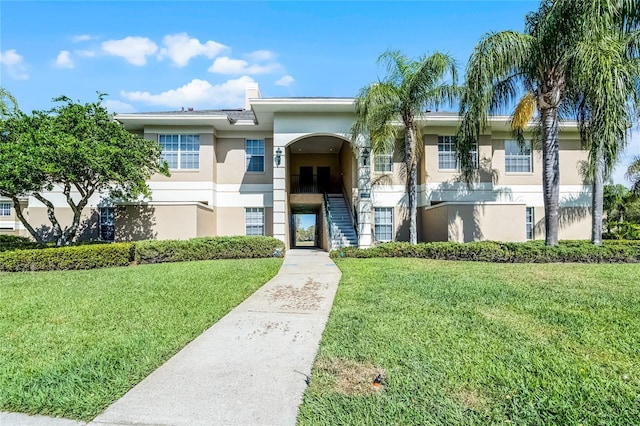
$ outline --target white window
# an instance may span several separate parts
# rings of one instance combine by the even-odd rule
[[[246,208],[245,215],[246,235],[264,235],[264,208]]]
[[[393,171],[393,154],[374,154],[374,172],[383,173],[389,173]]]
[[[456,136],[438,136],[438,168],[441,170],[459,170],[459,165],[458,158],[455,146]],[[478,147],[476,142],[471,153],[473,163],[477,168],[478,162]]]
[[[10,216],[11,211],[11,207],[12,203],[6,202],[0,202],[0,217],[6,217]]]
[[[100,239],[103,241],[114,241],[115,237],[115,212],[113,207],[99,207],[100,223]]]
[[[518,141],[512,140],[505,140],[505,171],[509,173],[527,173],[532,172],[531,140],[526,140],[521,145]]]
[[[534,208],[532,207],[526,207],[526,216],[525,220],[526,228],[526,240],[530,240],[534,239]]]
[[[393,208],[389,207],[385,207],[383,208],[374,208],[374,236],[377,241],[393,241]]]
[[[265,145],[264,140],[254,139],[247,139],[245,144],[246,158],[246,170],[249,172],[264,172],[264,167]]]
[[[200,148],[199,135],[191,134],[177,135],[179,134],[167,135],[163,134],[159,136],[159,142],[162,148],[162,159],[167,162],[170,169],[199,169],[199,152]]]

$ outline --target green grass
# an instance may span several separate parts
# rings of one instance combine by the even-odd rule
[[[20,273],[0,273],[0,411],[13,411],[90,420],[180,349],[236,306],[277,273],[282,259],[254,259],[250,260],[225,260],[178,263],[83,271]]]
[[[526,264],[498,264],[407,259],[338,259],[343,275],[298,418],[300,425],[346,424],[361,425],[476,425],[497,424],[540,425],[552,424],[583,425],[640,425],[640,265]],[[384,378],[382,386],[376,390],[371,383],[379,371]]]

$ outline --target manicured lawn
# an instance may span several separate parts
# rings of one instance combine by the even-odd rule
[[[0,411],[15,411],[90,420],[199,334],[210,326],[276,274],[281,264],[282,259],[253,259],[249,260],[223,260],[164,264],[82,271],[0,274]]]
[[[344,273],[299,415],[301,425],[470,425],[503,424],[536,425],[548,424],[623,425],[640,424],[640,265],[528,264],[497,264],[400,259],[341,259],[336,262]],[[378,372],[383,374],[382,386],[375,388],[371,383]]]

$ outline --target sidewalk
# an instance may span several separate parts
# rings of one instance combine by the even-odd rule
[[[288,250],[281,270],[275,277],[221,320],[188,345],[90,423],[94,426],[123,425],[295,425],[298,406],[306,387],[305,375],[310,373],[322,333],[330,311],[341,273],[325,252],[312,249]]]

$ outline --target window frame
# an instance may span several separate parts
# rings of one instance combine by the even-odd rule
[[[250,236],[265,236],[265,207],[245,207],[245,235]],[[253,222],[249,221],[254,218],[249,217],[251,213],[261,213],[261,223]],[[261,228],[261,233],[255,233],[249,231],[255,228]]]
[[[115,240],[115,206],[98,206],[99,220],[99,238],[101,241],[114,242]],[[106,232],[108,232],[108,228],[111,228],[110,232],[111,238],[105,238]]]
[[[505,164],[504,162],[505,173],[512,174],[529,174],[533,173],[533,152],[531,140],[524,140],[524,144],[522,147],[517,140],[504,140],[504,150]],[[514,144],[518,149],[518,153],[508,154],[507,144]],[[521,160],[528,157],[527,165],[529,170],[517,170],[525,163]],[[523,153],[523,150],[528,150],[528,153]],[[509,162],[510,160],[516,164],[514,164]]]
[[[393,173],[393,153],[374,153],[373,169],[374,173],[382,174],[389,173]],[[382,170],[378,169],[379,164],[382,166]]]
[[[12,204],[11,202],[2,201],[1,203],[0,201],[0,217],[9,217],[11,216],[11,212]]]
[[[180,170],[191,171],[200,169],[200,164],[199,160],[200,156],[200,134],[192,133],[163,133],[158,135],[158,142],[162,149],[161,159],[167,162],[170,170]],[[172,144],[176,143],[177,149],[166,150],[166,141],[161,140],[167,137],[177,138],[177,141],[171,141]],[[165,157],[165,154],[170,154],[175,155],[175,163],[176,167],[172,167]],[[197,145],[197,149],[185,149],[188,144]],[[195,162],[195,167],[187,167],[183,166],[183,162],[192,166]],[[182,161],[191,156],[191,164],[184,161]],[[193,138],[195,140],[189,140],[189,138]],[[182,147],[184,143],[185,148]]]
[[[446,172],[456,172],[460,171],[460,166],[458,157],[455,148],[455,140],[456,136],[446,135],[438,135],[437,147],[438,159],[438,170]],[[479,162],[479,151],[478,142],[476,141],[474,146],[476,147],[472,152],[472,160],[474,164],[474,168],[478,168]],[[455,166],[454,168],[447,167],[443,167],[443,159],[445,153],[448,157],[445,166],[451,166],[451,156],[453,155]],[[448,151],[440,148],[449,147]]]
[[[264,173],[266,170],[266,146],[265,139],[245,139],[245,171],[248,173]],[[249,152],[250,148],[249,143],[261,142],[262,146],[261,147],[262,154],[258,153]],[[261,170],[251,170],[252,158],[259,158],[262,158]],[[252,150],[256,147],[251,147]],[[258,151],[260,148],[258,146]]]
[[[535,240],[535,208],[527,206],[525,209],[525,234],[526,240]]]
[[[394,241],[394,207],[374,207],[373,218],[374,233],[374,237],[375,241],[382,242],[387,242]],[[377,213],[382,211],[389,212],[390,223],[378,223],[377,219],[379,218]],[[390,238],[386,239],[378,238],[381,233],[378,229],[382,227],[389,227],[388,233]]]

